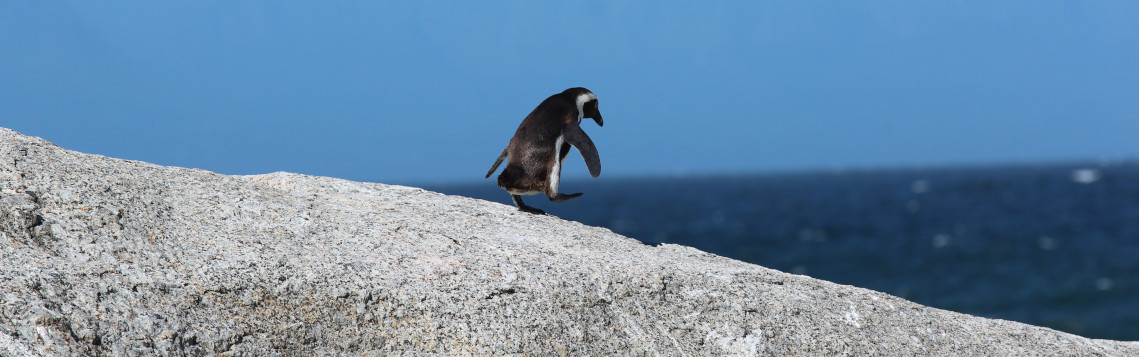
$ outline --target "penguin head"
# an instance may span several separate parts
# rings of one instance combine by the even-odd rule
[[[573,95],[582,118],[589,118],[594,119],[599,126],[603,126],[603,118],[599,111],[597,97],[590,91],[584,88],[577,87],[568,89],[564,92]]]

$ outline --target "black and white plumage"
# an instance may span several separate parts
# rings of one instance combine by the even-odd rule
[[[498,177],[498,185],[509,192],[519,210],[537,214],[545,214],[542,210],[523,204],[520,195],[545,194],[551,201],[559,202],[578,197],[583,193],[565,194],[558,193],[562,166],[572,144],[582,155],[592,177],[598,177],[601,169],[599,156],[593,142],[579,126],[583,118],[592,118],[599,126],[603,126],[603,120],[598,108],[597,96],[585,88],[575,87],[549,97],[539,104],[522,122],[507,146],[502,152],[486,175],[488,179],[505,158],[509,158],[503,171]]]

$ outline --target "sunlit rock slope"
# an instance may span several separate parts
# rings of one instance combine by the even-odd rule
[[[167,167],[64,150],[43,140],[0,128],[0,355],[172,355],[176,356],[367,355],[665,355],[690,356],[803,355],[1139,355],[1137,343],[1094,340],[1020,323],[975,317],[926,307],[886,294],[785,273],[675,245],[651,247],[604,229],[544,216],[520,213],[510,206],[404,187],[284,173],[250,176],[228,176],[195,169]]]

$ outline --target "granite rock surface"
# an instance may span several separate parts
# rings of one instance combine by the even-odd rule
[[[511,206],[405,187],[285,173],[231,177],[202,170],[162,166],[65,150],[43,140],[0,127],[0,356],[76,355],[271,356],[347,355],[548,356],[620,355],[717,356],[788,355],[1139,355],[1139,343],[1095,340],[1021,323],[976,317],[922,306],[887,294],[781,272],[676,245],[648,246],[610,231],[552,217],[521,213]]]

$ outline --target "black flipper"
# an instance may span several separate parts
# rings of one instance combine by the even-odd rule
[[[504,149],[500,155],[496,160],[486,175],[485,178],[489,178],[496,170],[499,165],[503,162],[507,155],[507,149],[504,148]]]
[[[561,202],[576,198],[582,195],[584,193],[577,193],[573,194],[558,194],[557,196],[550,198],[549,199],[554,202]]]
[[[596,149],[592,141],[580,127],[579,124],[569,124],[563,131],[563,136],[566,142],[570,143],[582,154],[591,176],[595,178],[599,176],[601,169],[600,159]]]
[[[529,213],[542,215],[546,213],[544,211],[527,205],[522,202],[521,196],[511,194],[513,201],[520,211]]]

